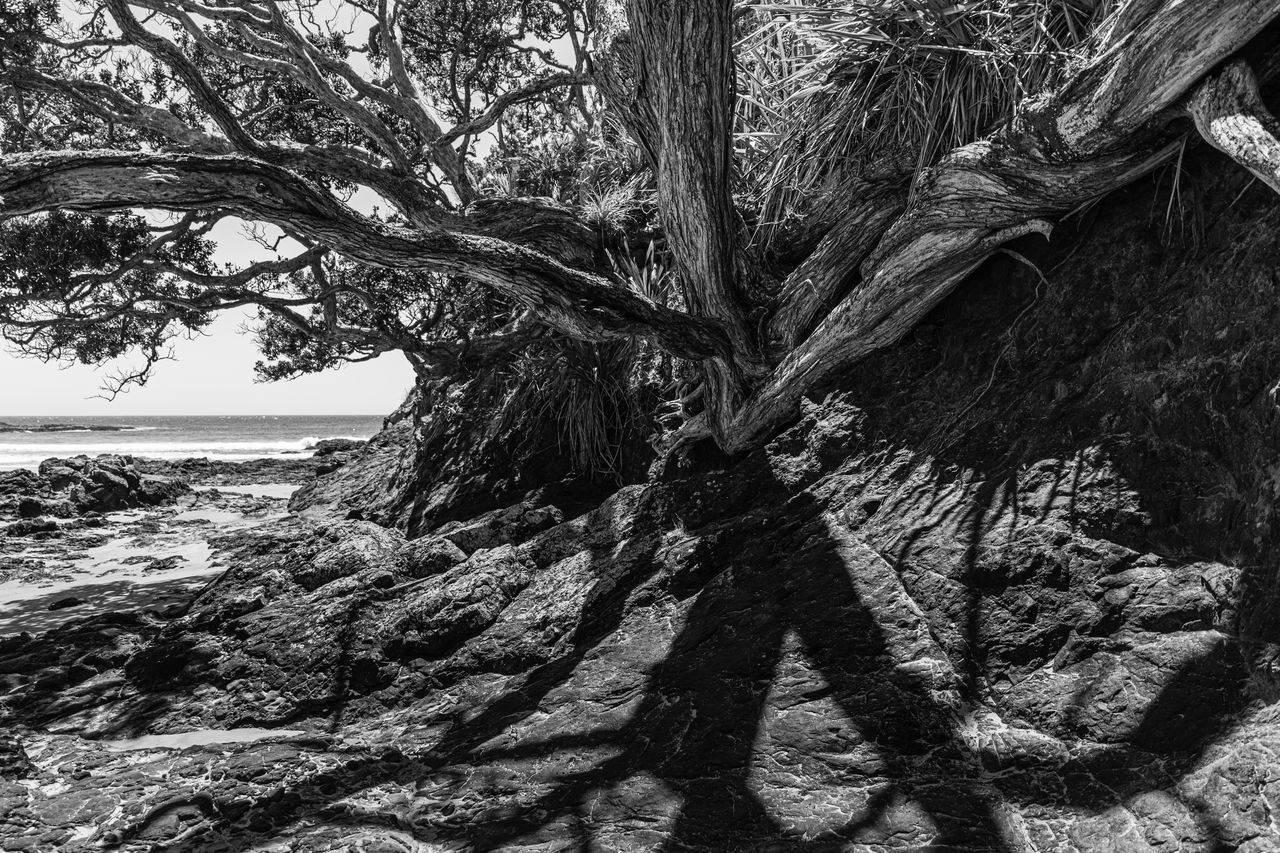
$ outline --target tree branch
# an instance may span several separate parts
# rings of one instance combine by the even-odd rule
[[[1245,61],[1235,61],[1203,83],[1188,100],[1186,109],[1202,136],[1212,145],[1246,168],[1275,191],[1280,193],[1280,123],[1267,109],[1260,96],[1256,77]]]
[[[801,396],[908,332],[1004,241],[1031,231],[1047,231],[1046,217],[1054,217],[1144,175],[1171,156],[1178,143],[1159,138],[1157,128],[1173,116],[1166,110],[1211,68],[1247,42],[1280,13],[1275,4],[1229,0],[1132,0],[1117,13],[1101,41],[1102,52],[1057,93],[1031,101],[1004,127],[986,139],[957,149],[922,175],[911,203],[861,265],[861,282],[796,350],[791,352],[736,417],[723,442],[730,452],[756,445],[792,416]]]
[[[532,249],[484,236],[454,232],[436,227],[414,229],[394,226],[363,217],[284,169],[248,158],[163,154],[124,154],[116,152],[63,152],[11,156],[0,161],[0,215],[12,216],[54,209],[117,210],[142,207],[176,210],[219,209],[289,229],[352,259],[376,267],[424,270],[466,276],[491,287],[533,310],[547,325],[573,338],[598,341],[641,336],[678,357],[697,359],[731,356],[729,340],[718,324],[657,305],[607,279],[566,266]]]
[[[106,5],[124,37],[161,60],[173,70],[198,104],[213,120],[228,140],[244,153],[260,154],[260,143],[241,126],[226,103],[187,56],[170,41],[147,30],[132,13],[126,0],[106,0]]]
[[[499,120],[507,109],[515,104],[556,88],[589,83],[593,79],[590,74],[560,73],[546,76],[505,93],[496,98],[482,114],[473,120],[459,125],[445,132],[435,140],[437,145],[447,145],[464,136],[474,135],[488,129]]]

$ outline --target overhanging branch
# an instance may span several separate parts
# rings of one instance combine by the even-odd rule
[[[534,311],[545,324],[573,338],[600,341],[637,336],[647,338],[674,356],[695,359],[730,356],[730,342],[718,324],[658,305],[607,279],[566,266],[532,249],[486,236],[453,232],[442,228],[401,228],[361,216],[284,169],[247,157],[98,152],[61,152],[10,156],[0,161],[0,216],[14,216],[59,208],[98,211],[143,208],[178,210],[218,209],[290,229],[353,260],[376,267],[426,270],[469,277],[491,287]]]
[[[1202,136],[1212,145],[1246,168],[1275,191],[1280,193],[1280,123],[1267,109],[1260,96],[1256,77],[1244,61],[1235,61],[1201,85],[1188,101],[1186,109]]]

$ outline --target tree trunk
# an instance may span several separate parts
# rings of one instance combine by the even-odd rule
[[[855,208],[849,226],[835,229],[815,255],[828,257],[831,264],[802,265],[804,280],[824,282],[816,293],[794,282],[787,292],[790,299],[775,316],[773,333],[785,341],[800,335],[815,306],[838,288],[854,263],[860,263],[860,283],[788,354],[722,433],[721,443],[729,453],[755,447],[794,415],[800,398],[875,351],[900,339],[1005,241],[1033,232],[1050,233],[1049,218],[1063,215],[1080,204],[1125,185],[1166,161],[1179,145],[1162,127],[1177,114],[1170,110],[1209,69],[1239,49],[1280,13],[1273,3],[1226,0],[1132,0],[1115,15],[1102,37],[1096,58],[1059,91],[1028,104],[1007,125],[986,139],[955,150],[923,175],[910,204],[863,259],[860,242],[848,243],[859,222],[881,219],[874,212]],[[1218,120],[1222,144],[1236,148],[1252,167],[1274,175],[1277,152],[1249,122]],[[890,196],[883,204],[890,208],[899,202]]]

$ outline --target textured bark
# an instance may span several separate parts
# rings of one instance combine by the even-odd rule
[[[541,252],[564,264],[582,269],[596,268],[601,251],[599,234],[562,205],[548,198],[495,198],[478,200],[469,206],[465,216],[444,220],[450,228],[509,241]]]
[[[1256,77],[1245,62],[1235,62],[1201,86],[1189,100],[1187,110],[1203,137],[1212,145],[1239,163],[1274,190],[1280,193],[1280,124],[1264,105],[1259,94]]]
[[[716,324],[658,306],[603,278],[567,266],[537,251],[491,237],[432,228],[400,228],[365,218],[286,171],[248,158],[102,152],[17,155],[0,162],[0,215],[10,216],[53,209],[108,210],[148,207],[177,210],[219,210],[286,227],[352,259],[378,267],[414,268],[468,276],[497,290],[533,310],[550,327],[576,338],[599,341],[643,335],[679,357],[698,359],[729,354],[729,341]]]
[[[684,295],[692,313],[719,318],[734,330],[735,342],[746,348],[748,340],[742,321],[742,306],[734,283],[735,217],[730,191],[733,96],[732,36],[730,29],[731,4],[728,0],[694,3],[673,3],[662,0],[631,0],[628,7],[635,50],[635,98],[653,109],[652,126],[641,125],[641,136],[655,165],[663,225],[680,270],[687,279]]]
[[[601,64],[600,84],[649,158],[655,172],[661,220],[678,269],[685,302],[691,314],[721,321],[733,344],[734,358],[704,362],[704,399],[713,433],[717,435],[741,404],[746,390],[746,378],[756,360],[757,343],[746,321],[745,268],[739,245],[740,224],[730,193],[734,83],[732,3],[726,0],[677,4],[666,0],[628,0],[625,12],[629,30],[614,40]]]
[[[989,138],[955,150],[923,175],[909,207],[891,226],[861,266],[861,284],[826,317],[811,336],[789,354],[736,417],[721,443],[732,452],[756,445],[794,415],[799,398],[873,352],[896,341],[946,297],[960,281],[1003,243],[1033,231],[1048,232],[1046,219],[1062,215],[1083,202],[1126,184],[1168,159],[1176,146],[1156,135],[1170,108],[1207,70],[1238,49],[1280,13],[1273,3],[1239,3],[1228,0],[1135,0],[1119,11],[1103,38],[1099,55],[1058,92],[1027,105],[1012,121]]]
[[[785,280],[778,299],[780,307],[770,320],[767,343],[770,349],[785,354],[793,349],[811,333],[815,324],[826,314],[857,280],[859,267],[887,228],[902,211],[906,202],[906,191],[896,186],[868,186],[852,204],[847,212],[824,237],[814,251]]]

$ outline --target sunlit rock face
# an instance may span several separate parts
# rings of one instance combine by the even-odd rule
[[[1109,199],[1048,249],[1021,244],[1049,281],[1010,257],[992,263],[901,344],[883,353],[764,448],[735,461],[699,451],[652,482],[623,486],[582,512],[537,488],[467,517],[456,513],[411,542],[395,526],[320,510],[217,543],[226,574],[170,621],[99,617],[42,637],[0,641],[4,721],[16,735],[0,771],[0,837],[37,850],[123,849],[345,851],[497,850],[1196,851],[1280,849],[1272,814],[1280,807],[1280,613],[1275,554],[1280,486],[1280,336],[1275,335],[1280,210],[1266,193],[1243,182],[1210,162],[1197,165],[1226,188],[1192,241],[1145,228],[1153,186]],[[134,736],[186,734],[187,749],[111,747]],[[277,739],[208,743],[209,730],[288,730]],[[433,510],[449,517],[446,486],[432,482]]]

